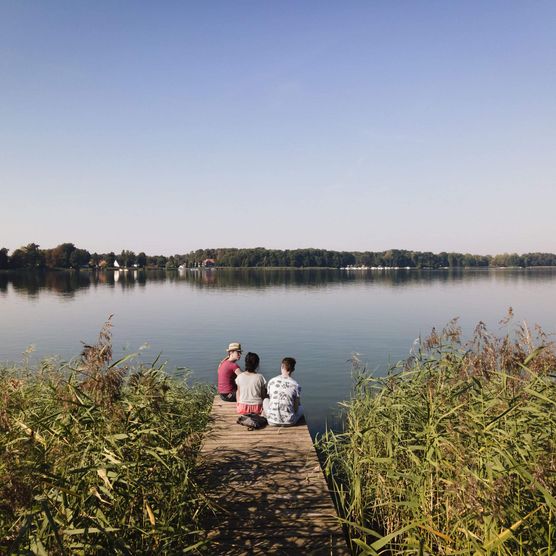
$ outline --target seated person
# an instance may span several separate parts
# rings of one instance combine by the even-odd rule
[[[246,414],[250,413],[261,414],[263,401],[266,396],[266,381],[262,375],[256,372],[259,366],[259,356],[255,353],[248,352],[245,357],[245,372],[241,373],[235,380],[237,387],[237,414]]]
[[[217,391],[223,401],[232,402],[236,402],[236,385],[235,380],[237,375],[241,374],[241,370],[237,363],[237,362],[241,357],[242,352],[240,343],[235,342],[229,344],[227,357],[221,361],[218,370],[218,382]]]
[[[281,369],[281,375],[271,379],[268,384],[268,390],[269,398],[265,399],[263,404],[264,414],[268,421],[269,425],[280,426],[290,426],[296,424],[303,414],[303,410],[300,397],[301,392],[301,388],[297,382],[291,376],[295,369],[296,360],[290,357],[286,357],[282,360]]]

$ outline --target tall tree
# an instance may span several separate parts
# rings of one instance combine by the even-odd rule
[[[91,257],[89,252],[85,250],[81,249],[76,249],[71,253],[69,261],[71,268],[77,269],[88,264]]]
[[[137,260],[136,261],[137,265],[141,268],[145,267],[147,263],[147,257],[145,253],[144,252],[140,252],[137,256]]]
[[[101,258],[99,254],[95,252],[96,253],[91,254],[90,259],[88,263],[92,268],[97,268],[100,262]]]
[[[35,269],[44,265],[44,254],[39,250],[39,244],[31,243],[27,245],[15,250],[10,258],[10,267],[15,268],[24,268]]]
[[[106,262],[108,267],[113,267],[116,259],[115,253],[114,252],[110,252],[103,256],[103,258]]]
[[[118,257],[118,261],[121,266],[125,267],[129,267],[136,263],[136,256],[134,252],[130,250],[122,250],[122,251]]]
[[[24,268],[27,266],[27,258],[26,253],[23,249],[19,248],[14,250],[10,258],[10,267],[15,269]]]
[[[30,243],[21,249],[26,253],[26,267],[33,269],[38,268],[44,265],[44,257],[43,253],[39,250],[39,245],[34,243]]]
[[[9,259],[8,254],[9,250],[6,248],[1,248],[0,251],[0,269],[7,269],[9,266]]]
[[[70,268],[70,257],[73,252],[76,248],[73,243],[64,243],[59,245],[53,249],[47,251],[47,266],[54,268]]]

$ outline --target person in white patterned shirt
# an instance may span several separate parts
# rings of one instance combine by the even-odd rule
[[[281,374],[273,378],[268,382],[267,389],[269,397],[264,399],[263,404],[263,408],[264,414],[268,421],[269,425],[282,426],[290,426],[296,424],[303,414],[303,409],[301,403],[301,388],[297,382],[291,376],[295,369],[296,361],[293,357],[286,357],[282,360],[281,367]]]

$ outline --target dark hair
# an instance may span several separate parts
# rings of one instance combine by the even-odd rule
[[[286,357],[282,360],[282,364],[290,374],[291,373],[295,370],[296,361],[294,358],[290,357]]]
[[[245,356],[244,362],[245,366],[245,371],[250,372],[256,372],[257,369],[259,365],[260,360],[258,355],[256,353],[248,352]]]

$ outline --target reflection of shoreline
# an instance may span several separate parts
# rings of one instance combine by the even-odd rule
[[[28,297],[36,297],[42,292],[52,292],[70,300],[78,292],[98,287],[129,289],[145,286],[150,283],[178,283],[195,288],[203,288],[232,290],[253,289],[263,290],[277,288],[306,288],[310,289],[344,287],[355,284],[366,284],[370,286],[409,287],[413,285],[428,286],[490,280],[503,283],[530,280],[547,282],[556,280],[556,268],[552,267],[531,268],[459,269],[439,269],[419,270],[415,269],[354,271],[316,268],[290,269],[249,268],[233,269],[218,268],[218,273],[211,269],[202,269],[196,272],[185,272],[160,270],[104,271],[97,272],[53,271],[0,271],[0,292],[8,292],[8,285],[16,294]]]

